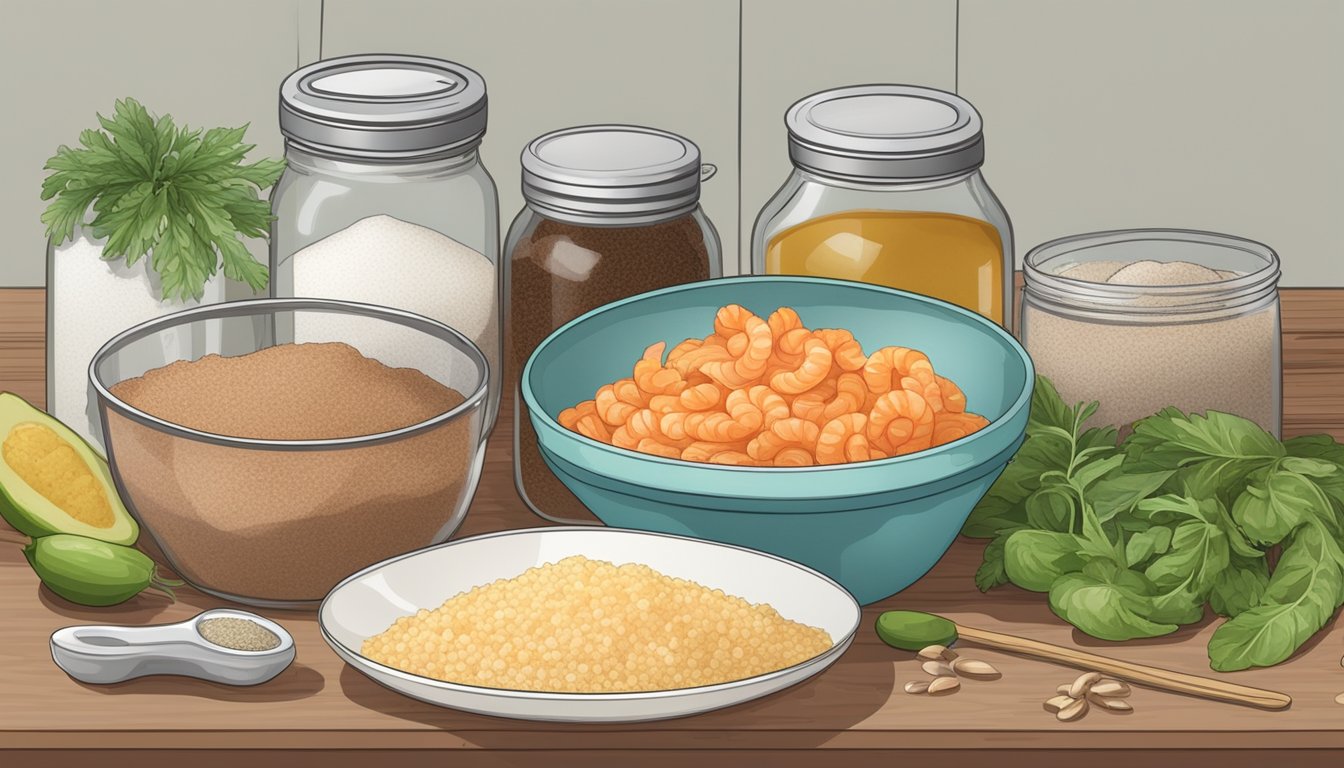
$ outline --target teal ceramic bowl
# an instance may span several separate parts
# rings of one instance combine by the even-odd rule
[[[1003,469],[1024,438],[1035,372],[1026,351],[1002,328],[968,310],[920,295],[859,283],[812,278],[760,276],[712,280],[645,293],[598,308],[561,327],[539,345],[523,370],[521,388],[545,461],[573,493],[606,525],[676,534],[738,545],[779,555],[819,570],[844,586],[866,605],[897,593],[924,575],[947,550],[971,511]],[[592,396],[599,386],[627,376],[646,346],[661,340],[670,347],[687,338],[708,336],[718,307],[737,302],[764,318],[780,305],[795,308],[808,328],[842,327],[852,331],[868,353],[884,345],[898,345],[924,350],[937,371],[962,387],[970,409],[991,419],[990,425],[968,437],[922,452],[873,462],[802,468],[731,467],[666,459],[603,444],[563,428],[555,420],[560,411]]]

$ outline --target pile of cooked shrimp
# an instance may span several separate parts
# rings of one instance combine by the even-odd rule
[[[561,426],[603,443],[668,458],[728,465],[794,467],[866,461],[913,453],[964,437],[989,424],[984,417],[966,411],[966,397],[953,381],[936,374],[928,356],[917,350],[888,345],[867,356],[849,331],[841,329],[808,330],[794,310],[782,306],[764,320],[739,305],[728,305],[716,312],[714,333],[702,339],[688,339],[673,347],[664,360],[664,341],[647,348],[630,376],[599,388],[594,397],[558,414]]]

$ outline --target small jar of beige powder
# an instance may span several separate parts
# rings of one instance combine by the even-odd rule
[[[1227,235],[1186,230],[1148,229],[1094,233],[1053,240],[1032,250],[1025,258],[1020,335],[1039,372],[1051,380],[1067,403],[1096,400],[1101,404],[1091,423],[1125,427],[1170,405],[1187,412],[1221,411],[1246,417],[1279,437],[1281,430],[1281,352],[1278,290],[1279,260],[1274,251],[1263,244]]]

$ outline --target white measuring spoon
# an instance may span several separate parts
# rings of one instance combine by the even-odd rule
[[[58,667],[77,680],[95,684],[113,683],[148,675],[180,675],[233,685],[254,685],[268,681],[285,669],[296,657],[292,636],[280,625],[253,613],[228,609],[212,609],[180,623],[139,627],[100,625],[73,626],[58,630],[50,638],[52,657]],[[225,647],[206,640],[198,629],[199,623],[212,618],[234,618],[251,621],[275,634],[281,640],[276,647],[265,651],[244,651]]]

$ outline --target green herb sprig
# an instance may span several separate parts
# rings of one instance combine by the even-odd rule
[[[982,592],[1009,581],[1026,590],[1048,593],[1051,611],[1091,636],[1116,641],[1164,635],[1203,618],[1206,606],[1229,619],[1216,629],[1208,648],[1212,669],[1229,671],[1280,664],[1323,627],[1344,601],[1344,447],[1328,436],[1300,437],[1281,442],[1245,418],[1213,411],[1198,416],[1170,408],[1135,423],[1133,432],[1121,443],[1114,428],[1082,429],[1099,404],[1067,406],[1047,378],[1038,376],[1024,445],[968,519],[963,534],[991,539],[975,579]],[[1272,547],[1281,547],[1282,555],[1271,572],[1266,555]]]
[[[268,203],[257,195],[276,182],[284,168],[283,160],[264,159],[250,164],[241,161],[255,146],[241,143],[247,127],[202,130],[176,126],[169,114],[155,119],[138,101],[128,98],[116,102],[112,118],[98,117],[102,130],[86,129],[79,136],[80,149],[61,145],[43,167],[53,172],[43,181],[41,199],[52,201],[40,217],[53,244],[58,245],[72,238],[77,225],[88,226],[94,238],[106,238],[102,256],[106,261],[122,258],[131,266],[148,254],[151,268],[160,276],[162,299],[201,299],[206,282],[222,268],[226,278],[247,283],[255,293],[267,288],[268,268],[253,258],[239,238],[265,238],[271,218]],[[89,223],[83,220],[90,207],[95,215]]]

